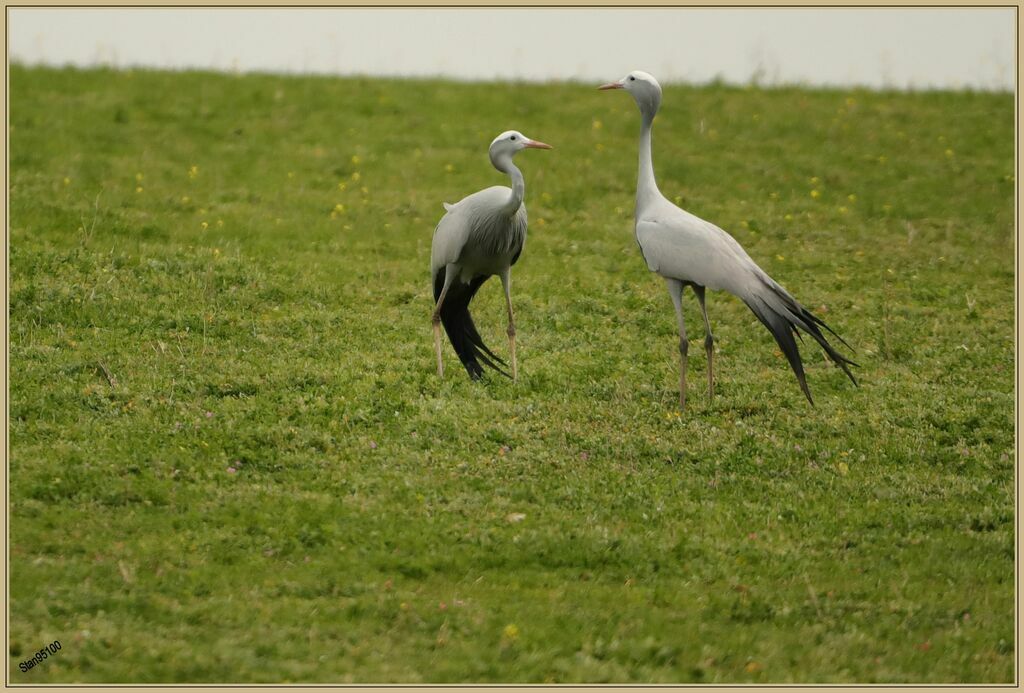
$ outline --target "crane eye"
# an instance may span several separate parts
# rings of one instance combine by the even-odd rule
[[[513,134],[510,138],[510,140],[514,141],[518,138],[514,135]]]
[[[635,81],[635,76],[630,76],[629,79],[631,81]]]

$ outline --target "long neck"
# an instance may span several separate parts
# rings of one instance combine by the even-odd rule
[[[524,198],[525,190],[525,183],[524,178],[521,172],[512,162],[510,158],[502,161],[499,169],[510,176],[512,187],[511,193],[506,203],[502,208],[502,211],[510,216],[515,214],[519,209]]]
[[[655,178],[652,157],[652,129],[654,114],[649,114],[645,112],[642,116],[642,121],[639,145],[639,164],[637,188],[637,210],[645,203],[660,195]]]

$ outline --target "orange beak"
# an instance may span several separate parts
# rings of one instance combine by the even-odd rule
[[[624,88],[623,82],[612,82],[599,86],[597,90],[603,90],[620,89]]]
[[[530,140],[523,146],[526,148],[550,149],[554,149],[552,146],[542,142],[534,140]]]

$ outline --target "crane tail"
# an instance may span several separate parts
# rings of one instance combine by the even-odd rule
[[[466,369],[471,379],[477,380],[484,374],[482,364],[508,377],[512,376],[501,366],[507,366],[506,362],[491,351],[484,343],[474,324],[468,308],[470,302],[484,282],[489,277],[476,277],[468,285],[457,280],[451,283],[440,313],[441,321],[456,353]],[[445,269],[441,268],[434,280],[434,299],[437,300],[443,287],[445,278]]]
[[[856,387],[858,383],[848,367],[858,365],[837,351],[828,341],[820,328],[824,329],[849,348],[844,340],[819,318],[802,306],[780,286],[765,276],[761,290],[754,295],[743,299],[758,319],[772,334],[789,363],[796,376],[802,391],[813,406],[813,401],[806,380],[800,355],[794,336],[803,338],[798,329],[809,335],[818,343],[835,365],[843,371]]]
[[[762,305],[759,305],[755,302],[747,302],[748,306],[756,316],[772,334],[789,363],[797,379],[801,389],[812,406],[814,403],[807,384],[799,351],[793,334],[798,334],[792,324],[781,315]]]

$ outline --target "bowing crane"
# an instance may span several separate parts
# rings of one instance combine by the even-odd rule
[[[527,229],[527,212],[524,204],[525,184],[522,173],[512,162],[514,155],[527,148],[551,149],[550,145],[529,138],[516,131],[506,131],[496,137],[489,147],[490,161],[497,170],[510,176],[512,187],[492,186],[472,194],[453,204],[444,203],[446,212],[435,229],[432,242],[431,267],[433,294],[436,303],[432,318],[438,375],[443,377],[443,367],[440,326],[444,328],[455,350],[471,379],[479,379],[483,372],[482,363],[505,375],[510,375],[501,367],[507,364],[484,344],[468,310],[469,304],[483,283],[493,275],[499,275],[504,290],[508,315],[508,334],[511,357],[511,379],[516,380],[518,375],[515,338],[516,334],[511,298],[511,266],[517,262],[525,244]]]

